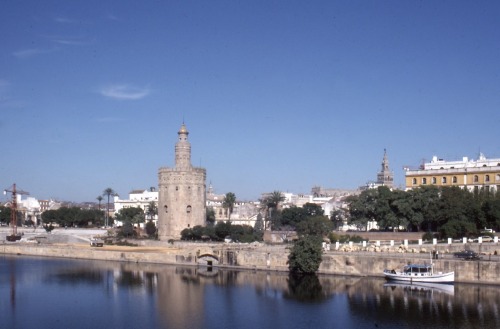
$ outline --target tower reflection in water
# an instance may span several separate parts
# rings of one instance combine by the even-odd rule
[[[94,321],[112,326],[129,322],[130,327],[140,324],[161,328],[216,328],[221,326],[256,327],[276,327],[299,328],[304,325],[331,327],[340,325],[357,328],[378,326],[393,327],[470,328],[500,328],[500,287],[494,286],[464,284],[429,286],[394,284],[381,279],[332,276],[315,276],[293,277],[285,273],[258,271],[235,271],[224,269],[196,267],[186,267],[146,264],[19,258],[3,257],[0,269],[0,296],[2,304],[11,306],[2,308],[2,321],[25,324],[24,328],[31,328],[20,309],[29,309],[33,319],[39,319],[54,310],[50,303],[40,304],[40,299],[55,300],[63,307],[76,301],[82,306],[91,301],[97,305],[91,308]],[[84,328],[85,323],[75,323],[75,319],[86,316],[80,309],[68,307],[65,312],[52,319],[56,324],[65,320],[76,328]],[[43,297],[35,291],[45,291]]]

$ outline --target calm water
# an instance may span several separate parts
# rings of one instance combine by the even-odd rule
[[[290,278],[285,274],[244,271],[214,270],[210,272],[199,268],[54,259],[0,255],[0,328],[73,328],[253,328],[491,328],[500,328],[500,288],[495,286],[462,285],[446,286],[442,289],[410,286],[388,286],[383,279],[322,276],[299,279]]]

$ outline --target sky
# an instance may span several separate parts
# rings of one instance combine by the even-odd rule
[[[500,1],[437,1],[433,0],[341,1],[248,0],[208,1],[5,0],[0,5],[0,189],[7,189],[14,183],[35,198],[77,202],[94,201],[109,186],[125,199],[131,190],[158,187],[158,168],[174,166],[174,149],[180,125],[186,124],[192,149],[192,164],[207,169],[207,181],[219,195],[232,192],[241,200],[256,200],[265,192],[310,193],[312,187],[354,189],[376,179],[386,149],[396,185],[404,188],[404,166],[417,166],[435,156],[454,161],[466,156],[477,160],[480,151],[488,158],[500,158]]]

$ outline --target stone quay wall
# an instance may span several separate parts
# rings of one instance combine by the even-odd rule
[[[217,261],[212,265],[230,268],[288,272],[288,267],[287,261],[289,250],[286,245],[273,245],[257,244],[253,245],[211,244],[199,243],[183,244],[162,248],[130,247],[121,247],[107,246],[100,248],[78,245],[25,244],[13,243],[0,245],[0,253],[7,254],[49,257],[59,257],[77,259],[87,259],[124,262],[181,265],[206,265],[202,258],[209,256]],[[408,263],[430,263],[430,254],[425,252],[413,253],[381,252],[351,252],[325,251],[318,273],[320,274],[350,276],[367,276],[382,277],[384,269],[400,269]],[[453,258],[451,254],[442,252],[437,259],[432,260],[435,266],[436,271],[444,272],[455,271],[455,282],[494,284],[500,284],[500,258],[496,256],[483,256],[483,260],[475,261],[467,261]]]

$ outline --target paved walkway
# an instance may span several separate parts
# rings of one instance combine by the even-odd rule
[[[93,236],[107,235],[107,231],[104,229],[90,229],[68,228],[55,228],[51,233],[47,233],[43,227],[33,228],[22,227],[17,229],[18,234],[22,234],[23,239],[27,239],[37,237],[44,237],[52,243],[88,243]],[[5,241],[7,235],[11,234],[12,231],[10,227],[0,227],[0,241]]]

